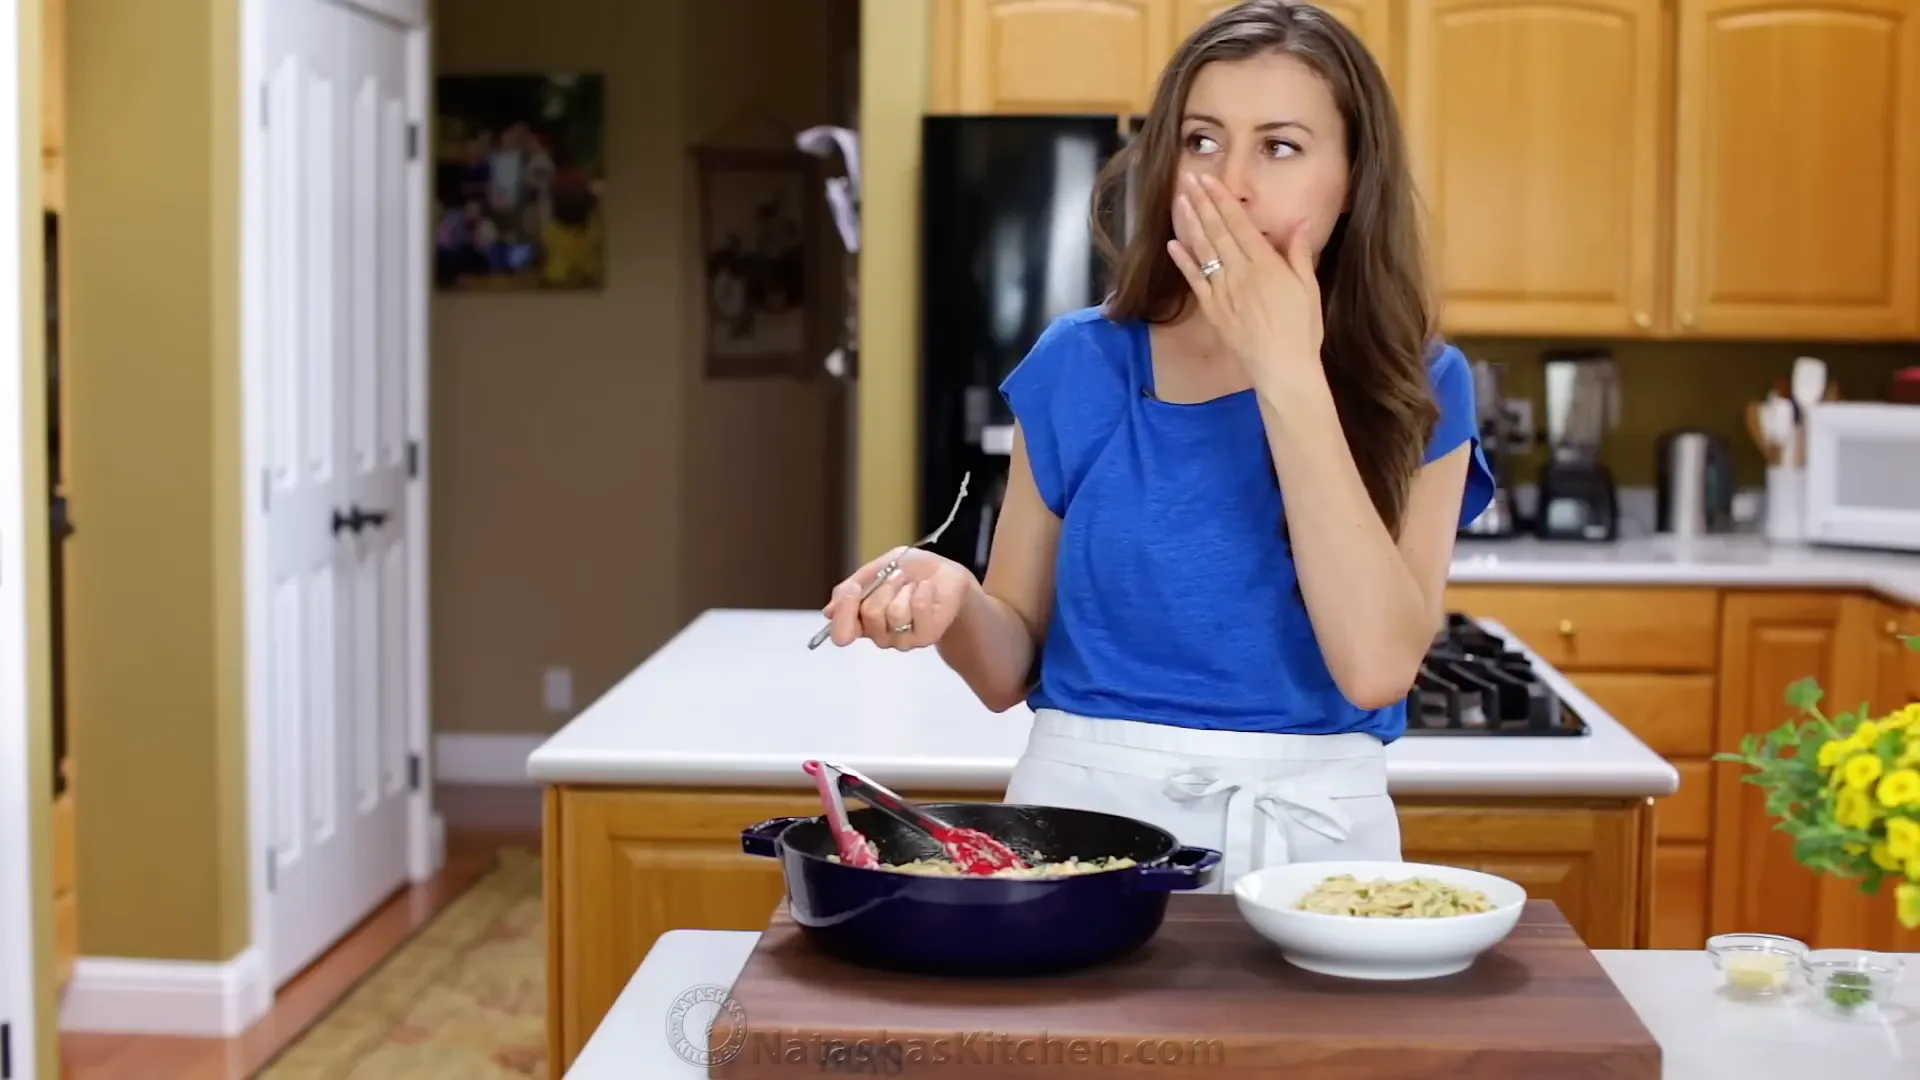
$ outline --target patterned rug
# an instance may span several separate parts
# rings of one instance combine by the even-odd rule
[[[419,932],[260,1074],[263,1080],[498,1080],[547,1076],[545,1032],[545,946],[539,857],[528,851],[501,850],[498,865]]]

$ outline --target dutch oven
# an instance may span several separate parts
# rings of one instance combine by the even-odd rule
[[[781,860],[792,919],[823,950],[863,966],[928,974],[965,975],[1039,974],[1084,968],[1126,954],[1146,943],[1161,928],[1170,891],[1195,889],[1213,880],[1221,857],[1219,851],[1181,845],[1172,834],[1140,820],[1087,810],[1001,803],[933,803],[923,807],[956,827],[979,829],[1004,842],[1027,862],[1131,858],[1137,865],[1120,869],[1047,878],[932,876],[843,865],[825,817],[779,817],[752,826],[741,833],[745,853]],[[882,863],[896,865],[944,855],[933,838],[870,806],[848,812],[852,826],[872,841]]]

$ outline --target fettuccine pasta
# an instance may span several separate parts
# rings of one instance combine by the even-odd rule
[[[1437,918],[1475,914],[1493,910],[1493,905],[1483,892],[1421,877],[1402,880],[1377,879],[1363,883],[1351,874],[1328,877],[1296,905],[1297,910],[1314,913],[1373,918]]]
[[[987,875],[964,875],[958,864],[943,858],[928,858],[902,864],[882,864],[879,869],[903,873],[930,876],[968,876],[1029,879],[1058,877],[1123,869],[1137,865],[1136,860],[1125,856],[1085,860],[1072,858],[1055,862],[1039,862],[1024,868],[1010,868],[999,870]],[[838,855],[828,855],[829,861],[839,862]]]

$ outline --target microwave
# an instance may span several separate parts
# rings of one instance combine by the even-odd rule
[[[1806,427],[1805,536],[1810,543],[1920,552],[1920,405],[1873,402],[1824,402],[1809,408]]]

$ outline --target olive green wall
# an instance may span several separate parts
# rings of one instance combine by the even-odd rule
[[[42,147],[40,50],[42,15],[38,0],[21,0],[17,11],[19,122],[21,272],[19,282],[22,323],[21,399],[23,416],[21,453],[26,602],[27,760],[33,764],[28,789],[31,894],[41,900],[31,908],[31,948],[34,972],[36,1080],[56,1080],[60,1073],[57,1048],[58,1006],[55,990],[51,816],[52,806],[48,484],[45,323],[37,315],[45,310],[43,219],[40,164]]]
[[[1738,480],[1744,487],[1764,484],[1765,459],[1748,434],[1744,416],[1745,403],[1763,398],[1776,381],[1786,377],[1796,356],[1815,356],[1826,362],[1844,397],[1863,399],[1884,398],[1892,371],[1920,364],[1920,346],[1807,343],[1760,343],[1634,342],[1592,343],[1610,349],[1620,368],[1621,423],[1606,443],[1603,457],[1622,486],[1652,486],[1655,481],[1655,442],[1660,432],[1679,427],[1702,427],[1728,439]],[[1536,428],[1543,424],[1542,354],[1548,350],[1581,347],[1588,343],[1464,338],[1455,341],[1471,359],[1507,363],[1508,395],[1533,399]],[[1537,451],[1514,462],[1513,482],[1529,482],[1545,455]]]
[[[250,943],[243,710],[238,371],[239,69],[237,0],[85,0],[67,11],[66,217],[63,225],[69,390],[68,478],[76,531],[67,546],[67,682],[76,796],[78,922],[82,955],[212,961],[229,959]]]

